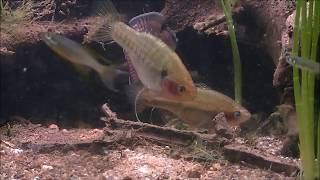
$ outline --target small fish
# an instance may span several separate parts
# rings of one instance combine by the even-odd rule
[[[197,95],[197,90],[189,73],[179,57],[174,51],[158,38],[146,32],[139,32],[124,23],[120,21],[120,16],[110,0],[98,1],[104,3],[98,6],[105,7],[107,14],[101,18],[104,20],[97,26],[96,30],[89,31],[87,39],[99,42],[115,41],[125,50],[130,58],[135,71],[136,71],[139,79],[146,88],[158,93],[159,96],[182,100],[192,100]]]
[[[297,67],[301,69],[310,71],[317,74],[320,74],[320,64],[318,62],[314,62],[310,60],[305,59],[301,57],[298,57],[286,56],[286,62],[291,65],[295,67]]]
[[[42,40],[56,53],[58,54],[66,60],[74,64],[87,66],[91,68],[96,71],[99,75],[103,83],[110,89],[116,92],[119,90],[115,88],[116,81],[120,76],[128,76],[127,73],[117,69],[115,65],[104,66],[96,61],[91,54],[90,54],[78,43],[62,36],[54,33],[47,32],[40,35]]]
[[[147,106],[154,107],[166,110],[173,113],[180,119],[191,127],[194,128],[201,128],[210,129],[214,127],[212,121],[215,116],[220,113],[223,112],[225,115],[229,126],[236,127],[250,119],[251,115],[250,112],[243,107],[239,105],[233,100],[223,94],[213,90],[207,89],[202,89],[198,88],[198,92],[196,98],[191,101],[178,101],[155,96],[153,92],[149,91],[145,91],[140,95],[139,104],[142,104],[142,106]]]

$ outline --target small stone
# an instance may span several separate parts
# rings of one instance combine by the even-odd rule
[[[44,163],[39,159],[35,160],[34,160],[31,166],[33,168],[40,168],[42,163]]]
[[[51,126],[50,124],[48,128],[51,129],[55,130],[59,130],[59,127],[55,124],[51,124]]]
[[[103,131],[99,129],[94,128],[96,129],[93,129],[93,133],[101,133]]]
[[[209,170],[218,171],[221,169],[221,165],[218,163],[216,163],[212,165],[213,166],[209,168],[211,169]]]
[[[201,177],[201,173],[198,171],[189,171],[188,174],[188,178],[200,178]]]
[[[23,152],[23,150],[21,149],[11,149],[11,153],[14,154],[19,154]]]
[[[200,178],[201,176],[202,167],[197,165],[196,165],[192,167],[190,167],[192,168],[187,171],[188,173],[188,178]]]
[[[40,180],[40,177],[38,176],[36,176],[32,179],[35,180]]]
[[[122,179],[124,180],[132,180],[132,178],[128,176],[127,176]]]
[[[48,165],[42,165],[41,169],[42,168],[44,170],[52,170],[54,168],[52,166]]]

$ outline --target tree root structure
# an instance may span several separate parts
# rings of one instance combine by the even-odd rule
[[[292,176],[296,174],[299,170],[299,166],[285,159],[281,159],[277,157],[271,156],[250,148],[246,146],[237,144],[230,144],[225,146],[224,147],[224,157],[228,160],[232,162],[240,163],[243,162],[259,167],[264,169],[268,169],[274,171],[274,172],[283,173],[288,176]]]

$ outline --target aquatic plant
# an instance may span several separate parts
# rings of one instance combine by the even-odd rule
[[[225,15],[226,17],[227,24],[230,37],[231,44],[233,57],[234,73],[234,81],[235,97],[235,101],[240,104],[242,103],[242,74],[240,57],[237,43],[236,38],[234,27],[232,19],[231,5],[229,0],[221,0],[221,4]]]
[[[299,69],[294,65],[293,70],[294,96],[298,122],[300,144],[299,146],[302,163],[303,175],[305,179],[313,179],[320,178],[320,111],[319,102],[314,100],[320,95],[319,88],[316,83],[318,77],[311,71],[304,69]],[[320,1],[316,0],[297,0],[296,11],[294,26],[293,42],[292,57],[301,57],[305,59],[309,59],[311,61],[320,61],[318,55],[319,45],[320,19]]]
[[[0,13],[2,13],[3,8],[3,4],[2,0],[0,0]]]
[[[6,1],[0,0],[0,6],[1,10],[0,15],[1,13],[0,19],[1,23],[0,26],[0,30],[4,32],[9,33],[11,34],[16,32],[18,29],[17,25],[18,26],[30,20],[31,19],[32,11],[33,4],[31,0],[26,0],[22,1],[20,5],[14,9],[10,8],[9,1],[5,2]]]

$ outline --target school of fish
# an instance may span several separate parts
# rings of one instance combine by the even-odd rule
[[[189,73],[179,57],[174,51],[176,47],[177,40],[174,33],[164,26],[164,17],[159,13],[153,12],[142,14],[131,19],[127,25],[120,21],[119,15],[110,1],[107,0],[98,5],[106,10],[99,11],[100,15],[105,20],[97,26],[99,27],[89,32],[88,39],[99,42],[103,42],[112,40],[118,43],[124,50],[125,57],[129,68],[129,73],[118,69],[116,65],[112,65],[108,66],[98,63],[92,55],[76,42],[62,36],[52,33],[46,33],[42,34],[42,40],[55,52],[71,63],[78,64],[90,67],[98,73],[105,86],[114,91],[118,91],[114,84],[115,79],[119,76],[130,76],[134,84],[128,86],[140,90],[130,92],[129,95],[139,99],[139,105],[146,107],[154,107],[171,112],[192,128],[204,128],[208,129],[212,128],[212,119],[222,111],[225,115],[229,126],[238,126],[251,118],[250,112],[230,98],[219,92],[209,89],[196,88]]]

